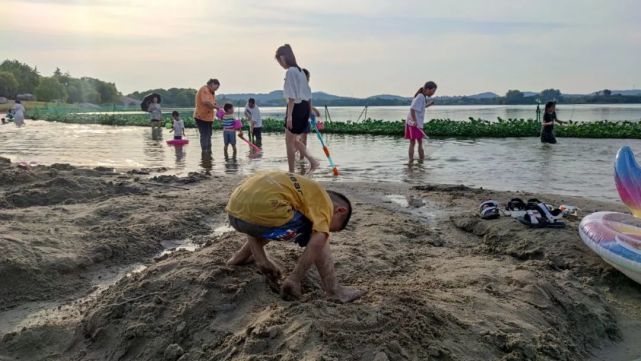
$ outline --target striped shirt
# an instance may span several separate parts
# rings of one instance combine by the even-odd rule
[[[224,130],[234,130],[234,125],[235,119],[233,114],[225,114],[223,117],[222,121],[222,125]]]

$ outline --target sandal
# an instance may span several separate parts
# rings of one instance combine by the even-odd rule
[[[481,202],[480,209],[480,215],[482,219],[488,220],[492,219],[496,219],[500,217],[499,206],[498,202],[491,200],[489,200],[482,203]]]
[[[523,217],[519,217],[518,220],[522,223],[531,227],[536,228],[565,228],[565,223],[559,220],[554,216],[552,214],[546,205],[542,203],[536,204],[536,209],[528,209],[526,213]]]

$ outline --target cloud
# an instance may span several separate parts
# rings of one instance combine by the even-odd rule
[[[379,93],[407,94],[427,79],[438,80],[440,94],[463,94],[491,90],[504,94],[508,88],[539,89],[554,87],[569,91],[589,91],[601,88],[624,88],[641,81],[635,60],[640,56],[641,1],[623,0],[609,2],[593,0],[499,0],[488,2],[465,0],[450,2],[427,0],[390,1],[386,0],[325,0],[321,2],[289,2],[266,0],[192,0],[183,2],[172,0],[143,1],[139,0],[5,0],[3,20],[0,24],[0,43],[0,53],[29,62],[48,72],[58,66],[77,75],[97,76],[115,82],[126,91],[154,87],[197,86],[206,78],[217,75],[223,82],[225,91],[268,91],[282,86],[282,71],[273,60],[274,49],[284,43],[291,43],[299,60],[313,70],[313,88],[347,95],[364,96]]]

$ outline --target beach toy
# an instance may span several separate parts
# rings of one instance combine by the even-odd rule
[[[618,151],[615,164],[615,185],[622,201],[630,210],[635,217],[641,217],[641,169],[636,161],[633,153],[629,146],[625,146]]]
[[[604,260],[618,270],[638,283],[641,283],[641,219],[636,218],[626,214],[611,212],[598,212],[586,216],[581,222],[579,229],[579,233],[584,243]]]
[[[225,114],[225,113],[224,109],[221,108],[220,107],[216,113],[216,117],[220,120],[222,120]]]
[[[315,118],[311,120],[311,124],[314,129],[317,136],[322,146],[324,152],[332,169],[333,175],[335,176],[339,176],[339,172],[330,155],[328,147],[326,146],[318,128],[316,119]]]
[[[169,145],[174,146],[181,146],[185,145],[189,143],[189,140],[184,138],[182,139],[174,139],[168,140],[165,142]]]
[[[249,141],[245,139],[243,135],[239,134],[238,137],[246,143],[258,153],[262,152],[262,149],[257,146]]]
[[[240,119],[236,119],[235,121],[234,119],[233,128],[234,130],[238,130],[242,129],[242,123]]]
[[[615,183],[621,199],[631,211],[633,215],[613,212],[599,212],[588,215],[581,222],[579,226],[579,234],[584,243],[608,263],[638,283],[641,283],[641,169],[635,159],[631,149],[627,146],[620,149],[617,155],[615,165]]]

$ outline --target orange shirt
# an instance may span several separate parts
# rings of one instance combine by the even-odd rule
[[[204,104],[208,102],[215,104],[215,96],[206,85],[201,87],[198,91],[196,95],[195,102],[195,108],[193,118],[208,122],[214,122],[214,110]]]

